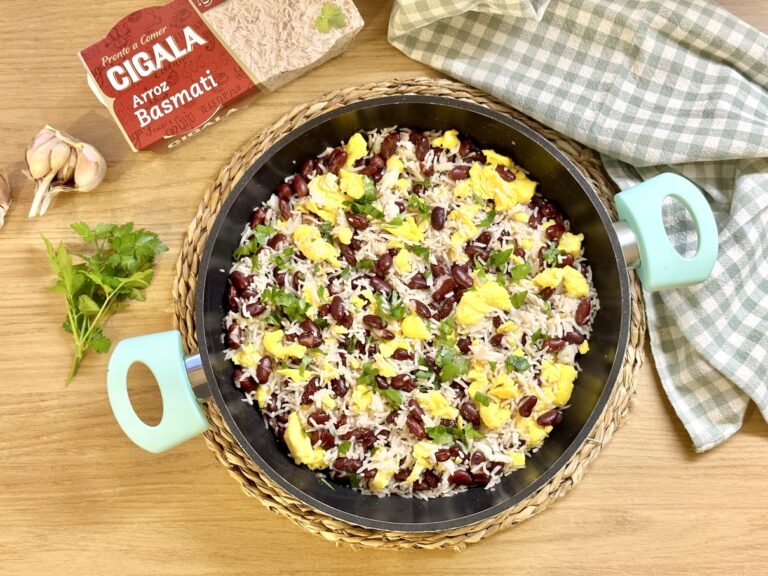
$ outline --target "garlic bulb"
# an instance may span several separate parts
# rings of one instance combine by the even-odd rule
[[[11,192],[9,180],[7,174],[4,170],[0,170],[0,228],[3,228],[5,215],[10,207],[11,201]]]
[[[52,200],[61,192],[89,192],[98,186],[106,175],[106,162],[103,156],[91,145],[80,141],[67,134],[46,125],[36,136],[26,150],[28,175],[36,181],[35,194],[29,214],[32,217],[45,214]]]

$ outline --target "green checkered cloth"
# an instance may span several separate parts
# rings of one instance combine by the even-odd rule
[[[707,192],[719,229],[720,255],[710,279],[697,286],[645,295],[652,349],[663,387],[699,452],[718,445],[740,428],[749,400],[754,401],[768,421],[768,134],[768,37],[706,0],[484,0],[397,0],[390,19],[389,41],[408,56],[489,93],[542,122],[600,152],[608,172],[621,188],[630,187],[661,172],[672,170],[691,178]],[[674,245],[684,254],[696,248],[696,238],[679,203],[665,207],[665,221]]]

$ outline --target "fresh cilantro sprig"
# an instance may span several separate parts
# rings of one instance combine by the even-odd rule
[[[108,318],[130,300],[144,301],[146,288],[151,284],[156,256],[168,249],[155,233],[144,229],[134,229],[133,222],[122,225],[99,223],[93,229],[81,221],[70,226],[85,242],[92,252],[74,255],[81,261],[75,264],[69,250],[61,243],[56,247],[44,236],[50,267],[59,279],[51,290],[64,295],[67,308],[67,317],[63,325],[65,331],[72,333],[75,341],[75,356],[66,383],[70,383],[76,374],[84,357],[89,349],[103,354],[109,350],[112,341],[103,334],[103,327]]]
[[[256,253],[260,248],[264,246],[271,237],[276,231],[276,229],[270,226],[262,225],[257,225],[252,232],[252,238],[245,244],[236,248],[232,256],[236,259],[239,259],[245,256],[250,256]]]
[[[490,255],[488,261],[488,265],[493,267],[497,267],[503,269],[509,260],[514,250],[513,248],[497,251],[493,251]]]
[[[444,383],[455,379],[466,374],[469,370],[469,360],[464,356],[454,350],[447,348],[442,348],[440,352],[435,358],[435,362],[440,368],[440,381]]]
[[[423,216],[430,216],[432,211],[429,205],[417,195],[411,194],[408,200],[407,207],[418,212]]]
[[[385,216],[383,212],[378,208],[374,204],[378,197],[373,181],[368,176],[363,176],[364,190],[364,194],[359,199],[344,202],[344,205],[349,208],[353,214],[364,214],[369,216],[374,219],[383,220]]]
[[[553,244],[543,251],[543,257],[546,263],[552,266],[556,265],[558,261],[558,257],[566,252],[558,249],[557,245]]]
[[[346,23],[346,19],[338,4],[328,2],[323,4],[319,13],[315,20],[315,26],[318,31],[324,34],[330,32],[331,29],[341,29],[345,27]]]
[[[508,372],[524,372],[530,368],[530,364],[527,358],[523,356],[513,355],[509,355],[505,361],[505,366]]]
[[[262,301],[274,306],[285,316],[294,322],[300,322],[306,319],[306,313],[310,307],[310,304],[302,300],[295,295],[280,288],[273,286],[263,291],[261,297]]]
[[[472,424],[466,423],[463,428],[452,426],[448,426],[440,425],[426,428],[425,430],[430,438],[437,444],[445,445],[450,444],[455,440],[460,442],[467,447],[469,446],[469,440],[478,440],[484,438],[484,435],[478,430],[474,428]]]
[[[527,290],[515,293],[511,297],[511,302],[513,307],[517,309],[521,307],[525,300],[528,294]]]

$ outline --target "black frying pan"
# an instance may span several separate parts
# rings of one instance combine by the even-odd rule
[[[699,190],[684,178],[666,173],[616,197],[620,215],[627,221],[614,224],[587,180],[570,160],[542,135],[512,118],[478,105],[447,98],[414,95],[378,98],[349,105],[319,116],[294,130],[272,146],[251,166],[226,199],[209,233],[199,272],[196,302],[196,323],[200,354],[184,359],[180,335],[174,331],[121,341],[111,356],[108,377],[110,401],[120,425],[139,446],[152,451],[161,452],[205,430],[208,424],[197,400],[210,393],[240,446],[266,475],[292,496],[332,517],[373,529],[415,532],[450,529],[478,522],[510,508],[543,486],[560,470],[590,434],[613,389],[626,350],[631,307],[627,267],[643,262],[637,269],[648,290],[699,282],[709,274],[718,250],[714,219]],[[565,216],[585,235],[584,250],[593,267],[594,283],[602,305],[594,321],[589,354],[579,359],[582,369],[563,419],[523,469],[510,474],[494,489],[473,488],[457,495],[429,500],[367,496],[343,486],[328,487],[309,469],[295,465],[265,425],[259,412],[242,400],[242,393],[232,385],[232,364],[224,358],[221,324],[226,312],[227,271],[232,265],[232,255],[254,208],[269,197],[283,178],[295,171],[295,163],[349,138],[354,132],[397,125],[422,130],[456,129],[482,146],[509,155],[540,183],[539,190],[559,205]],[[136,361],[146,363],[157,377],[163,398],[164,416],[156,428],[145,425],[135,414],[128,400],[126,378],[129,367]],[[661,222],[661,202],[670,195],[687,207],[697,227],[700,248],[692,259],[684,259],[670,246]]]

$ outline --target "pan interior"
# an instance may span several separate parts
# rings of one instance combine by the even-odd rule
[[[586,180],[570,161],[541,135],[507,116],[476,105],[446,98],[414,96],[398,96],[360,102],[318,117],[285,136],[262,155],[237,184],[218,215],[210,233],[202,263],[197,294],[197,333],[208,381],[221,412],[243,449],[269,477],[297,498],[334,517],[371,528],[404,531],[436,531],[477,522],[509,508],[539,488],[561,468],[585,438],[605,404],[615,381],[626,348],[629,313],[628,283],[623,259],[608,217]],[[327,487],[313,471],[295,465],[264,424],[258,411],[244,402],[231,380],[232,366],[225,358],[220,326],[226,311],[227,274],[232,262],[232,255],[253,209],[271,195],[280,181],[296,169],[296,163],[344,140],[357,131],[396,126],[425,130],[455,129],[482,145],[509,155],[540,183],[538,190],[558,204],[565,215],[584,236],[585,253],[591,263],[601,306],[595,320],[590,353],[580,359],[581,372],[562,423],[555,429],[539,451],[528,460],[526,468],[509,475],[493,490],[474,488],[455,496],[427,500],[366,496],[342,486]]]

